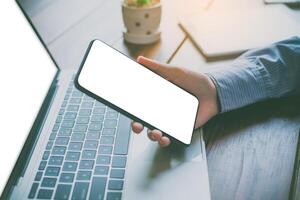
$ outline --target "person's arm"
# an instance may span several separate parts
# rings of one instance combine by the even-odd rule
[[[267,47],[251,50],[245,53],[234,62],[231,66],[209,73],[208,74],[215,84],[217,89],[221,112],[229,111],[247,105],[270,98],[276,98],[300,92],[300,37],[293,37],[293,38],[278,42]]]
[[[176,67],[165,64],[149,59],[142,57],[138,57],[138,62],[154,71],[168,80],[178,85],[197,96],[200,101],[200,105],[197,116],[195,128],[200,127],[219,112],[226,112],[247,105],[270,98],[275,98],[295,93],[300,91],[300,37],[293,37],[293,38],[279,42],[264,48],[256,49],[247,52],[234,61],[231,65],[206,74],[193,72],[189,70]],[[162,134],[160,130],[148,130],[148,136],[151,140],[156,141],[162,146],[168,146],[170,143],[170,139]],[[135,133],[139,133],[143,130],[144,126],[136,122],[132,122],[132,128]],[[151,98],[160,98],[155,96],[150,97]],[[218,107],[218,100],[220,105]]]

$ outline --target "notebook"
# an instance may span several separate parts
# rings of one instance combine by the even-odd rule
[[[265,0],[265,3],[280,3],[293,4],[300,3],[300,0]]]
[[[186,16],[180,18],[180,24],[183,29],[190,37],[203,54],[208,57],[225,56],[239,54],[249,49],[259,47],[300,34],[300,23],[289,14],[289,9],[282,5],[274,5],[270,6],[265,6],[258,8],[227,10],[215,10],[213,9]]]

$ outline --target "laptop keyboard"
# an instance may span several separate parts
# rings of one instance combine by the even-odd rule
[[[98,199],[117,200],[121,199],[124,181],[125,169],[127,158],[130,129],[130,120],[117,112],[76,89],[71,81],[58,114],[46,147],[44,151],[30,191],[27,197],[31,199]]]

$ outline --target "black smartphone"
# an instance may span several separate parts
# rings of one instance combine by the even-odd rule
[[[116,50],[99,40],[95,40],[90,44],[75,80],[75,84],[80,90],[97,99],[107,104],[130,118],[141,122],[150,128],[156,128],[185,144],[190,144],[192,136],[199,103],[197,98],[188,92],[170,82]]]

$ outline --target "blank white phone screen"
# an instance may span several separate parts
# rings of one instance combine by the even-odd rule
[[[189,93],[180,88],[122,54],[101,41],[95,40],[86,59],[78,78],[78,84],[85,89],[136,117],[169,135],[186,144],[190,144],[194,127],[195,119],[197,114],[198,104],[198,99]]]

